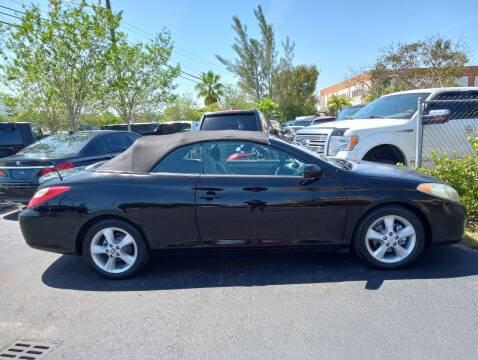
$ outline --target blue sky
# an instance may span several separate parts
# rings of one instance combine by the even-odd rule
[[[259,4],[263,6],[267,19],[273,23],[279,44],[287,35],[296,43],[294,64],[316,64],[320,71],[318,90],[347,78],[353,70],[374,62],[381,48],[393,42],[417,40],[438,33],[448,38],[465,41],[470,55],[470,63],[478,66],[478,0],[430,0],[412,1],[408,0],[392,1],[363,0],[359,1],[329,0],[270,0],[260,1],[238,0],[234,1],[204,0],[110,0],[114,11],[123,10],[123,17],[126,24],[123,28],[133,40],[145,40],[146,33],[152,34],[164,28],[169,30],[177,47],[172,60],[180,63],[185,71],[196,74],[210,69],[221,74],[224,82],[235,83],[234,77],[214,58],[215,53],[231,59],[234,55],[231,46],[235,34],[231,28],[232,16],[237,14],[247,26],[251,35],[257,35],[258,30],[252,9]],[[179,79],[178,93],[194,92],[194,83]],[[13,0],[0,0],[0,4],[15,6]],[[44,7],[48,0],[37,0]],[[16,0],[27,3],[29,0]]]

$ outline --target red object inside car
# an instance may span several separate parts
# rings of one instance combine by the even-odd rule
[[[234,153],[228,156],[227,160],[245,160],[249,159],[250,155],[250,153],[240,152],[236,152],[238,153]]]

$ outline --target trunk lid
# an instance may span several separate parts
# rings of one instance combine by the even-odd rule
[[[36,180],[39,176],[40,171],[46,168],[50,168],[54,166],[54,162],[49,159],[41,159],[29,158],[12,156],[6,158],[0,159],[0,167],[7,175],[9,179],[24,182],[32,182]]]

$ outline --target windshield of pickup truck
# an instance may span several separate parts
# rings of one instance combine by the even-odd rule
[[[408,93],[404,94],[400,94],[385,96],[379,98],[373,101],[357,112],[356,114],[351,117],[354,119],[382,119],[386,118],[401,119],[409,119],[413,116],[417,109],[418,98],[421,97],[424,101],[430,94],[428,93]]]

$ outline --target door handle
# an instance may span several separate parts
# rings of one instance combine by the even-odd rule
[[[222,198],[222,196],[218,195],[217,195],[215,191],[207,191],[205,195],[199,196],[199,199],[203,199],[209,201],[216,199]]]

